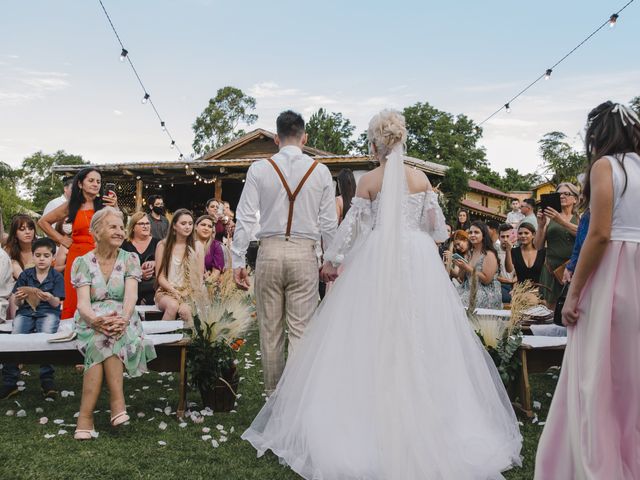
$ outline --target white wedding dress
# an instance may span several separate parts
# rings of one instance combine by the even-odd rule
[[[278,386],[242,438],[252,443],[260,456],[270,449],[303,478],[318,480],[427,480],[501,479],[501,472],[520,463],[521,437],[513,410],[495,367],[470,326],[460,300],[445,271],[434,241],[446,238],[444,218],[433,191],[408,195],[401,159],[389,155],[381,194],[373,201],[356,197],[325,258],[346,267],[316,312],[296,352],[290,357]]]

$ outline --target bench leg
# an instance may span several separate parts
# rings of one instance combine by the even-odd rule
[[[531,389],[529,381],[527,359],[527,354],[525,350],[521,348],[520,353],[521,366],[519,383],[520,387],[520,400],[522,409],[529,419],[534,416],[531,397]]]
[[[184,416],[186,405],[187,376],[186,371],[186,357],[187,351],[186,346],[182,346],[180,352],[180,360],[179,383],[179,401],[177,411],[177,418],[182,419]]]

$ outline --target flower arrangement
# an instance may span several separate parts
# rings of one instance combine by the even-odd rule
[[[525,311],[540,302],[536,293],[537,289],[529,280],[521,283],[514,284],[512,291],[511,316],[508,320],[495,316],[479,316],[475,313],[475,305],[470,305],[468,312],[469,319],[476,333],[495,364],[505,386],[509,387],[517,378],[520,367],[520,361],[516,354],[522,342],[521,322]],[[471,299],[476,298],[472,291]],[[470,288],[473,290],[474,286],[473,281]]]
[[[199,278],[189,278],[191,289],[190,301],[194,319],[191,342],[188,351],[187,369],[191,383],[200,390],[204,397],[204,392],[213,390],[222,383],[235,397],[236,392],[234,387],[237,383],[235,372],[236,356],[245,342],[244,337],[255,323],[255,309],[252,290],[248,292],[237,289],[230,269],[215,277]],[[191,261],[196,262],[200,259],[194,255]]]

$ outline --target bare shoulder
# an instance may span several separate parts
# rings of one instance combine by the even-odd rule
[[[407,177],[408,188],[411,193],[416,193],[426,191],[432,189],[431,183],[425,173],[419,170],[408,167],[406,167],[405,170]]]
[[[366,198],[372,199],[379,190],[380,190],[382,182],[382,169],[379,167],[361,176],[357,183],[356,196]]]

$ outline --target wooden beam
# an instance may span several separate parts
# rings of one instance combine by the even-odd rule
[[[142,180],[137,180],[136,183],[136,194],[135,199],[136,211],[141,211],[143,210],[142,206],[143,194],[143,184]]]
[[[135,174],[131,171],[127,169],[122,169],[121,172],[129,176],[135,176]]]
[[[153,170],[152,168],[152,172],[157,175],[164,175],[165,173],[165,172],[157,168],[154,168]]]
[[[214,193],[214,198],[219,201],[222,201],[222,178],[218,177],[216,179]]]

